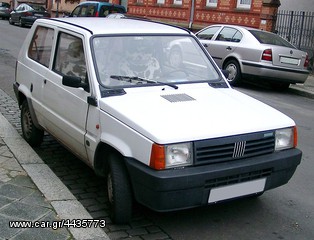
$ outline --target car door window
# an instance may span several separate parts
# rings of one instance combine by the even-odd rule
[[[88,6],[82,6],[81,11],[79,15],[80,17],[84,17],[87,16],[88,12],[88,7],[90,6],[86,5]]]
[[[57,52],[54,65],[53,70],[65,76],[69,76],[80,77],[82,80],[82,82],[87,82],[86,75],[86,65],[82,39],[78,37],[70,35],[66,33],[60,33],[59,36],[57,48]]]
[[[96,11],[96,6],[94,5],[90,5],[86,14],[87,17],[93,17],[95,15]]]
[[[240,41],[242,38],[242,34],[236,29],[228,27],[224,27],[218,35],[216,39],[216,41],[221,41],[236,42],[240,42]]]
[[[50,28],[39,26],[36,30],[34,35],[33,36],[31,43],[28,50],[28,57],[43,65],[47,67],[49,66],[51,54],[52,46],[53,42],[54,30]]]
[[[79,6],[75,8],[72,13],[72,16],[77,17],[79,15],[80,7],[81,6]]]
[[[198,34],[197,37],[200,39],[207,40],[211,40],[212,38],[215,34],[220,28],[220,26],[214,26],[216,27],[211,27],[206,29]]]

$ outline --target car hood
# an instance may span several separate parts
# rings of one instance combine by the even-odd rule
[[[230,88],[213,88],[206,84],[188,84],[179,86],[178,90],[170,87],[145,87],[125,89],[126,95],[106,97],[100,100],[100,108],[104,111],[154,142],[161,144],[190,141],[248,133],[293,126],[294,124],[293,120],[280,112],[248,96]]]

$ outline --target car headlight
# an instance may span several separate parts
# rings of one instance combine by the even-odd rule
[[[275,150],[278,151],[291,148],[296,147],[297,143],[297,128],[295,127],[291,127],[289,128],[279,129],[275,131]]]
[[[157,170],[160,170],[168,168],[174,168],[186,166],[194,164],[193,163],[193,156],[192,143],[181,143],[179,144],[162,145],[154,144],[152,146],[150,165],[151,167]]]

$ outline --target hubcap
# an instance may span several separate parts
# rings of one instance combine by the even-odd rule
[[[228,80],[229,81],[233,81],[235,78],[237,74],[237,69],[235,65],[233,64],[231,64],[227,66],[226,69],[226,71],[227,69],[229,73]]]

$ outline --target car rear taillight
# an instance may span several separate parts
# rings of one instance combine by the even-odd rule
[[[96,11],[95,16],[95,17],[99,17],[99,11]]]
[[[309,58],[308,54],[306,54],[306,58],[304,64],[304,68],[307,68],[309,65]]]
[[[266,49],[265,51],[264,49],[262,56],[262,60],[268,61],[272,61],[272,50],[270,49]]]
[[[31,12],[26,12],[25,11],[24,16],[32,16],[34,14]]]

